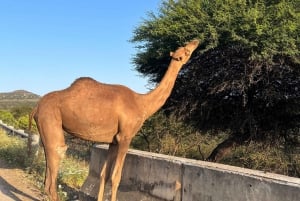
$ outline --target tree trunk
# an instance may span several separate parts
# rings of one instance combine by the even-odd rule
[[[237,145],[240,145],[247,140],[249,136],[248,135],[244,135],[241,133],[234,133],[234,134],[219,144],[217,146],[206,160],[208,161],[215,162],[219,162],[225,156],[229,153],[231,152],[232,148],[233,148]]]

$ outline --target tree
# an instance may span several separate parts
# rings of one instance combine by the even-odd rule
[[[11,108],[11,112],[16,120],[17,119],[18,119],[23,116],[28,116],[31,112],[33,108],[33,107],[28,106],[24,105],[19,105],[21,106],[18,106]]]
[[[150,13],[149,19],[144,21],[134,32],[132,42],[139,43],[137,47],[140,51],[133,60],[137,71],[148,77],[151,83],[158,83],[165,72],[169,58],[165,56],[168,52],[184,42],[198,37],[203,43],[189,63],[179,76],[172,94],[164,108],[164,112],[176,114],[180,118],[199,129],[222,130],[230,130],[231,136],[217,147],[208,159],[216,161],[222,157],[225,150],[249,140],[273,140],[279,138],[284,138],[288,141],[295,138],[290,136],[299,135],[300,107],[300,18],[299,10],[300,4],[298,0],[279,0],[275,1],[261,0],[230,0],[226,1],[218,0],[209,1],[205,0],[170,0],[163,1],[158,14]]]
[[[1,120],[5,123],[11,126],[15,126],[16,122],[16,121],[12,114],[11,113],[11,112],[4,110],[0,110],[0,120]]]
[[[171,155],[176,155],[185,156],[189,153],[186,153],[186,147],[191,148],[191,143],[194,142],[194,138],[191,138],[192,134],[195,134],[194,129],[188,126],[182,122],[178,122],[173,116],[167,116],[161,111],[160,111],[148,119],[138,134],[133,140],[132,145],[134,148],[138,148],[143,150]]]
[[[29,123],[29,120],[28,115],[26,115],[19,117],[17,120],[17,128],[22,129],[27,131]]]

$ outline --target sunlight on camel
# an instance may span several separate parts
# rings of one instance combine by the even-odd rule
[[[42,98],[32,113],[35,120],[44,146],[46,161],[46,166],[45,191],[48,195],[51,201],[57,201],[58,199],[56,184],[60,160],[62,159],[67,148],[64,137],[64,131],[70,134],[83,139],[98,142],[109,143],[108,155],[100,174],[100,185],[98,197],[98,201],[102,201],[103,197],[105,184],[109,177],[111,178],[112,191],[111,194],[111,201],[115,201],[120,180],[125,157],[131,141],[143,124],[143,122],[161,108],[169,96],[175,83],[176,78],[181,68],[189,59],[193,51],[197,48],[199,41],[194,39],[184,47],[180,47],[174,52],[169,53],[172,58],[170,64],[166,73],[159,85],[153,90],[146,94],[139,94],[124,86],[118,85],[113,85],[100,83],[90,78],[79,78],[69,87],[63,90],[51,92]]]

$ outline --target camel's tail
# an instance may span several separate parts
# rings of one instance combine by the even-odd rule
[[[29,122],[28,129],[30,133],[32,128],[32,123],[33,117],[35,114],[37,110],[37,107],[35,107],[31,112],[29,116]]]
[[[29,157],[29,159],[32,155],[37,156],[38,152],[39,143],[40,139],[39,135],[37,135],[33,134],[31,130],[32,128],[32,122],[33,118],[37,111],[37,107],[35,107],[32,111],[29,116],[28,135],[27,148],[28,148],[27,152]]]

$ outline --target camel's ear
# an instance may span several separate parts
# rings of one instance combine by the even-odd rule
[[[170,52],[170,56],[172,57],[174,53],[175,52]]]

